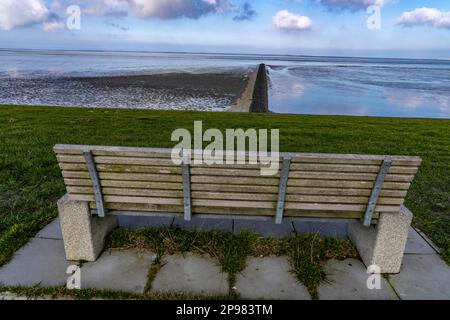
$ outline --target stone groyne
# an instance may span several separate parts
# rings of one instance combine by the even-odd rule
[[[237,100],[234,105],[229,108],[228,112],[242,112],[265,113],[269,112],[268,91],[268,80],[266,68],[265,64],[260,64],[257,70],[251,74],[250,74],[247,86],[243,93]]]

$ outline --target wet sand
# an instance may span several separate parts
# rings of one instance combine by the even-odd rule
[[[39,78],[16,78],[2,79],[0,87],[0,103],[7,104],[45,105],[91,107],[155,109],[196,110],[215,111],[226,111],[229,106],[236,102],[246,88],[248,80],[248,73],[244,70],[216,73],[170,73],[162,74],[89,77]]]

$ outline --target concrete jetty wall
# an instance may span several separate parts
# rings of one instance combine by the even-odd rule
[[[268,83],[266,67],[264,64],[260,64],[257,74],[253,95],[252,104],[251,102],[250,112],[261,113],[267,113],[269,110],[268,87]]]
[[[257,70],[251,74],[250,74],[248,83],[246,88],[241,96],[237,100],[235,104],[229,108],[228,112],[244,112],[265,113],[269,112],[268,91],[268,83],[266,67],[264,64],[260,64]]]

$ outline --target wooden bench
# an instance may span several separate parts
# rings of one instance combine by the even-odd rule
[[[349,226],[349,236],[356,246],[367,265],[378,265],[384,273],[398,273],[400,268],[412,215],[403,205],[408,190],[422,160],[416,157],[292,153],[280,155],[280,170],[276,176],[261,176],[261,164],[205,165],[188,164],[176,165],[171,158],[172,149],[133,148],[69,145],[56,145],[54,148],[68,193],[58,203],[67,259],[95,261],[102,250],[105,236],[117,225],[116,216],[121,215],[158,216],[182,216],[188,221],[194,216],[204,218],[261,218],[270,219],[279,224],[285,219],[315,218],[356,219],[361,222]]]

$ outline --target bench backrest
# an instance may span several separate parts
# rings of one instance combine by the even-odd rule
[[[311,217],[360,218],[367,214],[370,201],[375,200],[371,217],[377,218],[379,213],[399,212],[422,159],[416,157],[319,154],[307,154],[297,153],[281,154],[289,163],[286,189],[283,191],[282,164],[278,176],[260,176],[260,165],[216,165],[212,166],[191,164],[183,180],[183,167],[172,163],[170,149],[108,147],[69,145],[56,145],[54,149],[61,169],[70,199],[89,202],[93,210],[99,203],[94,191],[101,192],[103,204],[107,210],[164,213],[186,213],[186,205],[193,214],[274,216],[281,211],[284,217]],[[85,156],[86,151],[90,151],[99,180],[96,184],[89,169],[89,159]],[[186,186],[186,175],[189,180]],[[387,174],[383,175],[383,167]],[[381,190],[376,189],[377,184]]]

